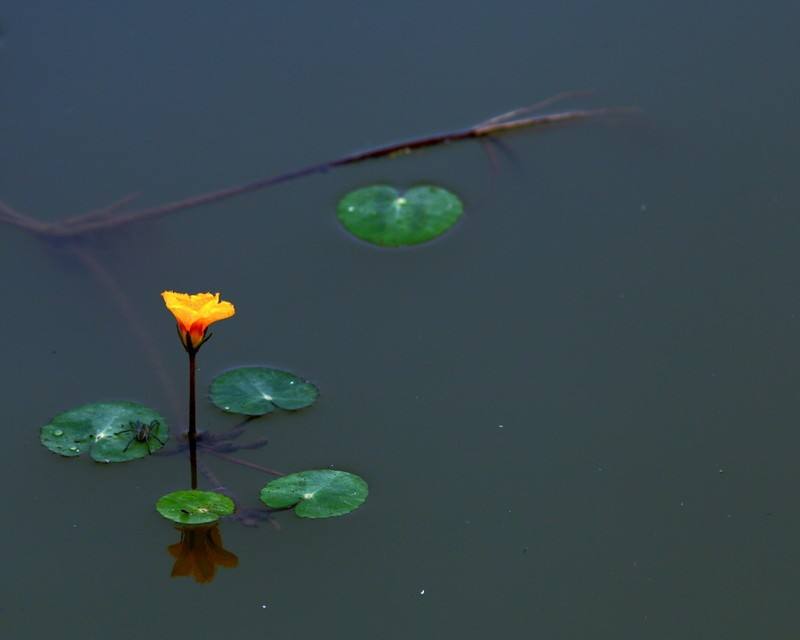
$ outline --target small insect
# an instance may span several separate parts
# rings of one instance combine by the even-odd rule
[[[161,446],[165,445],[164,441],[159,438],[155,433],[160,425],[159,420],[154,420],[148,424],[137,420],[129,423],[127,427],[115,433],[115,435],[119,435],[125,433],[133,434],[123,450],[123,453],[127,451],[130,446],[135,442],[143,443],[146,445],[148,454],[152,454],[149,443],[151,439],[155,439]]]

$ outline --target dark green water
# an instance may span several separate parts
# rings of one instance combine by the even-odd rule
[[[641,118],[505,137],[520,162],[494,173],[479,144],[467,143],[333,172],[91,240],[85,247],[117,282],[175,388],[165,386],[107,288],[76,259],[8,226],[0,227],[2,343],[4,525],[0,537],[6,558],[0,588],[0,634],[9,639],[212,637],[394,639],[483,638],[614,639],[795,638],[800,630],[793,593],[800,574],[800,443],[797,371],[800,360],[800,189],[795,175],[800,97],[796,2],[482,2],[128,2],[11,0],[0,8],[0,199],[41,219],[58,220],[139,191],[141,206],[253,179],[385,142],[469,124],[567,89],[596,89],[594,104],[641,106]],[[158,496],[187,485],[186,461],[164,457],[109,467],[55,457],[39,445],[38,428],[61,410],[100,399],[133,399],[163,409],[175,430],[182,422],[185,357],[158,294],[164,289],[221,291],[239,309],[201,353],[200,389],[227,366],[262,363],[294,371],[318,383],[323,395],[313,409],[253,424],[253,438],[269,437],[268,448],[241,456],[286,471],[333,466],[357,472],[370,482],[370,500],[351,516],[316,523],[281,514],[279,529],[222,523],[224,543],[241,561],[207,586],[171,577],[167,549],[179,536],[152,508]],[[337,224],[334,205],[345,192],[374,182],[443,184],[463,197],[464,221],[442,240],[413,250],[377,250],[352,240]],[[266,478],[252,470],[208,462],[229,487],[252,505]],[[232,421],[201,402],[203,426],[222,429]]]

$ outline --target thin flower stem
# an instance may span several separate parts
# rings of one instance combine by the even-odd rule
[[[189,359],[189,428],[188,435],[190,455],[191,479],[191,488],[196,490],[198,485],[197,478],[197,447],[196,424],[196,395],[195,391],[196,387],[195,381],[196,377],[196,352],[193,350],[188,351]]]
[[[264,472],[276,476],[284,476],[285,474],[281,472],[238,458],[225,454],[211,450],[207,450],[209,454],[224,460],[243,466]]]

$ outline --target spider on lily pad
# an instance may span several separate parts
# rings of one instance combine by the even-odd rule
[[[125,453],[131,445],[135,442],[146,444],[148,454],[152,454],[150,447],[150,440],[154,439],[163,447],[166,443],[158,437],[155,432],[159,428],[160,424],[159,420],[154,420],[149,423],[145,423],[139,420],[129,422],[127,427],[115,433],[114,435],[120,435],[125,433],[129,433],[133,434],[123,450]]]

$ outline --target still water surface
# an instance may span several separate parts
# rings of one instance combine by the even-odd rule
[[[61,219],[138,191],[142,206],[242,182],[385,142],[469,124],[567,89],[596,89],[595,105],[638,105],[644,116],[631,121],[522,133],[504,139],[518,159],[493,170],[479,144],[467,143],[337,171],[89,240],[83,246],[119,285],[166,372],[165,384],[107,288],[70,253],[8,227],[1,227],[4,445],[0,451],[6,513],[0,539],[6,558],[0,587],[0,631],[4,638],[270,637],[283,638],[794,638],[799,631],[794,593],[800,571],[797,368],[800,355],[798,180],[798,4],[747,2],[435,2],[135,2],[11,0],[0,7],[0,199],[45,220]],[[280,528],[222,523],[222,538],[240,562],[206,585],[169,577],[176,532],[152,510],[157,497],[187,484],[185,460],[162,457],[110,467],[58,458],[38,445],[38,428],[62,410],[100,399],[131,399],[162,409],[175,430],[181,425],[185,359],[158,294],[164,289],[221,291],[239,309],[201,353],[200,389],[225,367],[265,363],[311,378],[323,392],[314,408],[253,423],[253,439],[269,437],[268,448],[241,456],[286,471],[334,466],[363,475],[372,489],[366,506],[347,517],[317,522],[279,515]],[[466,215],[447,237],[413,250],[377,250],[349,238],[335,220],[335,203],[349,190],[377,182],[443,184],[463,197]],[[257,490],[268,478],[252,470],[208,461],[244,504],[256,505]],[[200,423],[214,430],[233,423],[201,401]]]

